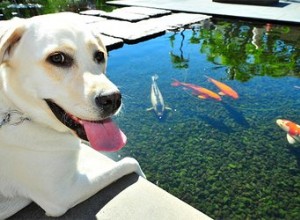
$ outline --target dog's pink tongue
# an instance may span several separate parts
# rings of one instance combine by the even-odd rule
[[[90,143],[93,148],[99,151],[116,151],[122,148],[126,143],[127,138],[126,137],[124,133],[113,123],[111,119],[106,119],[108,120],[103,121],[100,123],[86,121],[82,121],[87,137]]]

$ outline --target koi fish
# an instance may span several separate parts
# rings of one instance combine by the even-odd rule
[[[158,75],[154,75],[153,77],[152,75],[151,95],[151,99],[152,107],[147,109],[147,111],[154,110],[155,113],[160,120],[163,117],[165,109],[166,110],[171,110],[171,108],[165,106],[163,97],[156,82],[157,78],[158,80]]]
[[[220,89],[220,90],[219,94],[222,95],[226,95],[231,97],[235,99],[239,98],[239,96],[237,92],[227,85],[216,80],[207,76],[206,76],[210,82],[211,82]]]
[[[295,144],[296,142],[300,142],[300,126],[297,124],[291,121],[283,119],[277,119],[276,121],[277,125],[285,131],[287,132],[287,139],[290,144]]]
[[[205,99],[210,98],[215,100],[220,101],[222,100],[220,96],[214,92],[210,90],[203,87],[188,83],[186,83],[175,80],[171,85],[175,87],[182,86],[193,91],[193,95],[194,94],[198,96],[198,98]]]

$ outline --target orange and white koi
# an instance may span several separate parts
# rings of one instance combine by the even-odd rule
[[[300,142],[300,126],[297,124],[291,121],[283,119],[277,119],[276,121],[277,125],[285,131],[287,132],[287,139],[290,144],[295,144],[296,142]]]
[[[206,76],[210,82],[211,82],[220,89],[220,90],[219,94],[222,95],[226,95],[231,97],[235,99],[238,99],[239,97],[238,93],[230,87],[227,85],[214,79],[210,77]]]
[[[186,83],[175,80],[171,85],[176,87],[181,86],[182,86],[193,91],[193,95],[194,94],[198,96],[198,98],[205,99],[210,98],[215,100],[220,101],[222,100],[220,96],[216,93],[210,90],[203,87],[188,83]]]

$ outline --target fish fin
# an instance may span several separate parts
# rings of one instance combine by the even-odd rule
[[[290,145],[291,144],[295,144],[296,142],[295,138],[294,138],[289,134],[287,134],[287,139]]]
[[[209,76],[205,75],[203,76],[206,77],[208,81],[211,81],[211,78]]]
[[[217,93],[222,96],[225,96],[226,94],[222,92]]]
[[[203,99],[207,99],[207,97],[203,95],[198,95],[198,98]]]
[[[172,108],[168,107],[165,107],[166,110],[171,110],[172,112]]]
[[[177,87],[181,85],[179,81],[175,79],[172,80],[174,80],[171,84],[172,86]]]
[[[147,108],[146,111],[150,111],[154,109],[153,107],[149,107],[151,108]]]

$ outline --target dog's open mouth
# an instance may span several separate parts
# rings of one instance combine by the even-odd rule
[[[102,151],[116,151],[122,148],[126,143],[126,137],[124,133],[114,124],[110,118],[100,121],[89,121],[81,119],[63,110],[62,108],[52,101],[46,98],[46,102],[51,110],[58,120],[71,129],[76,132],[77,135],[82,139],[89,141],[92,147],[97,150]]]

